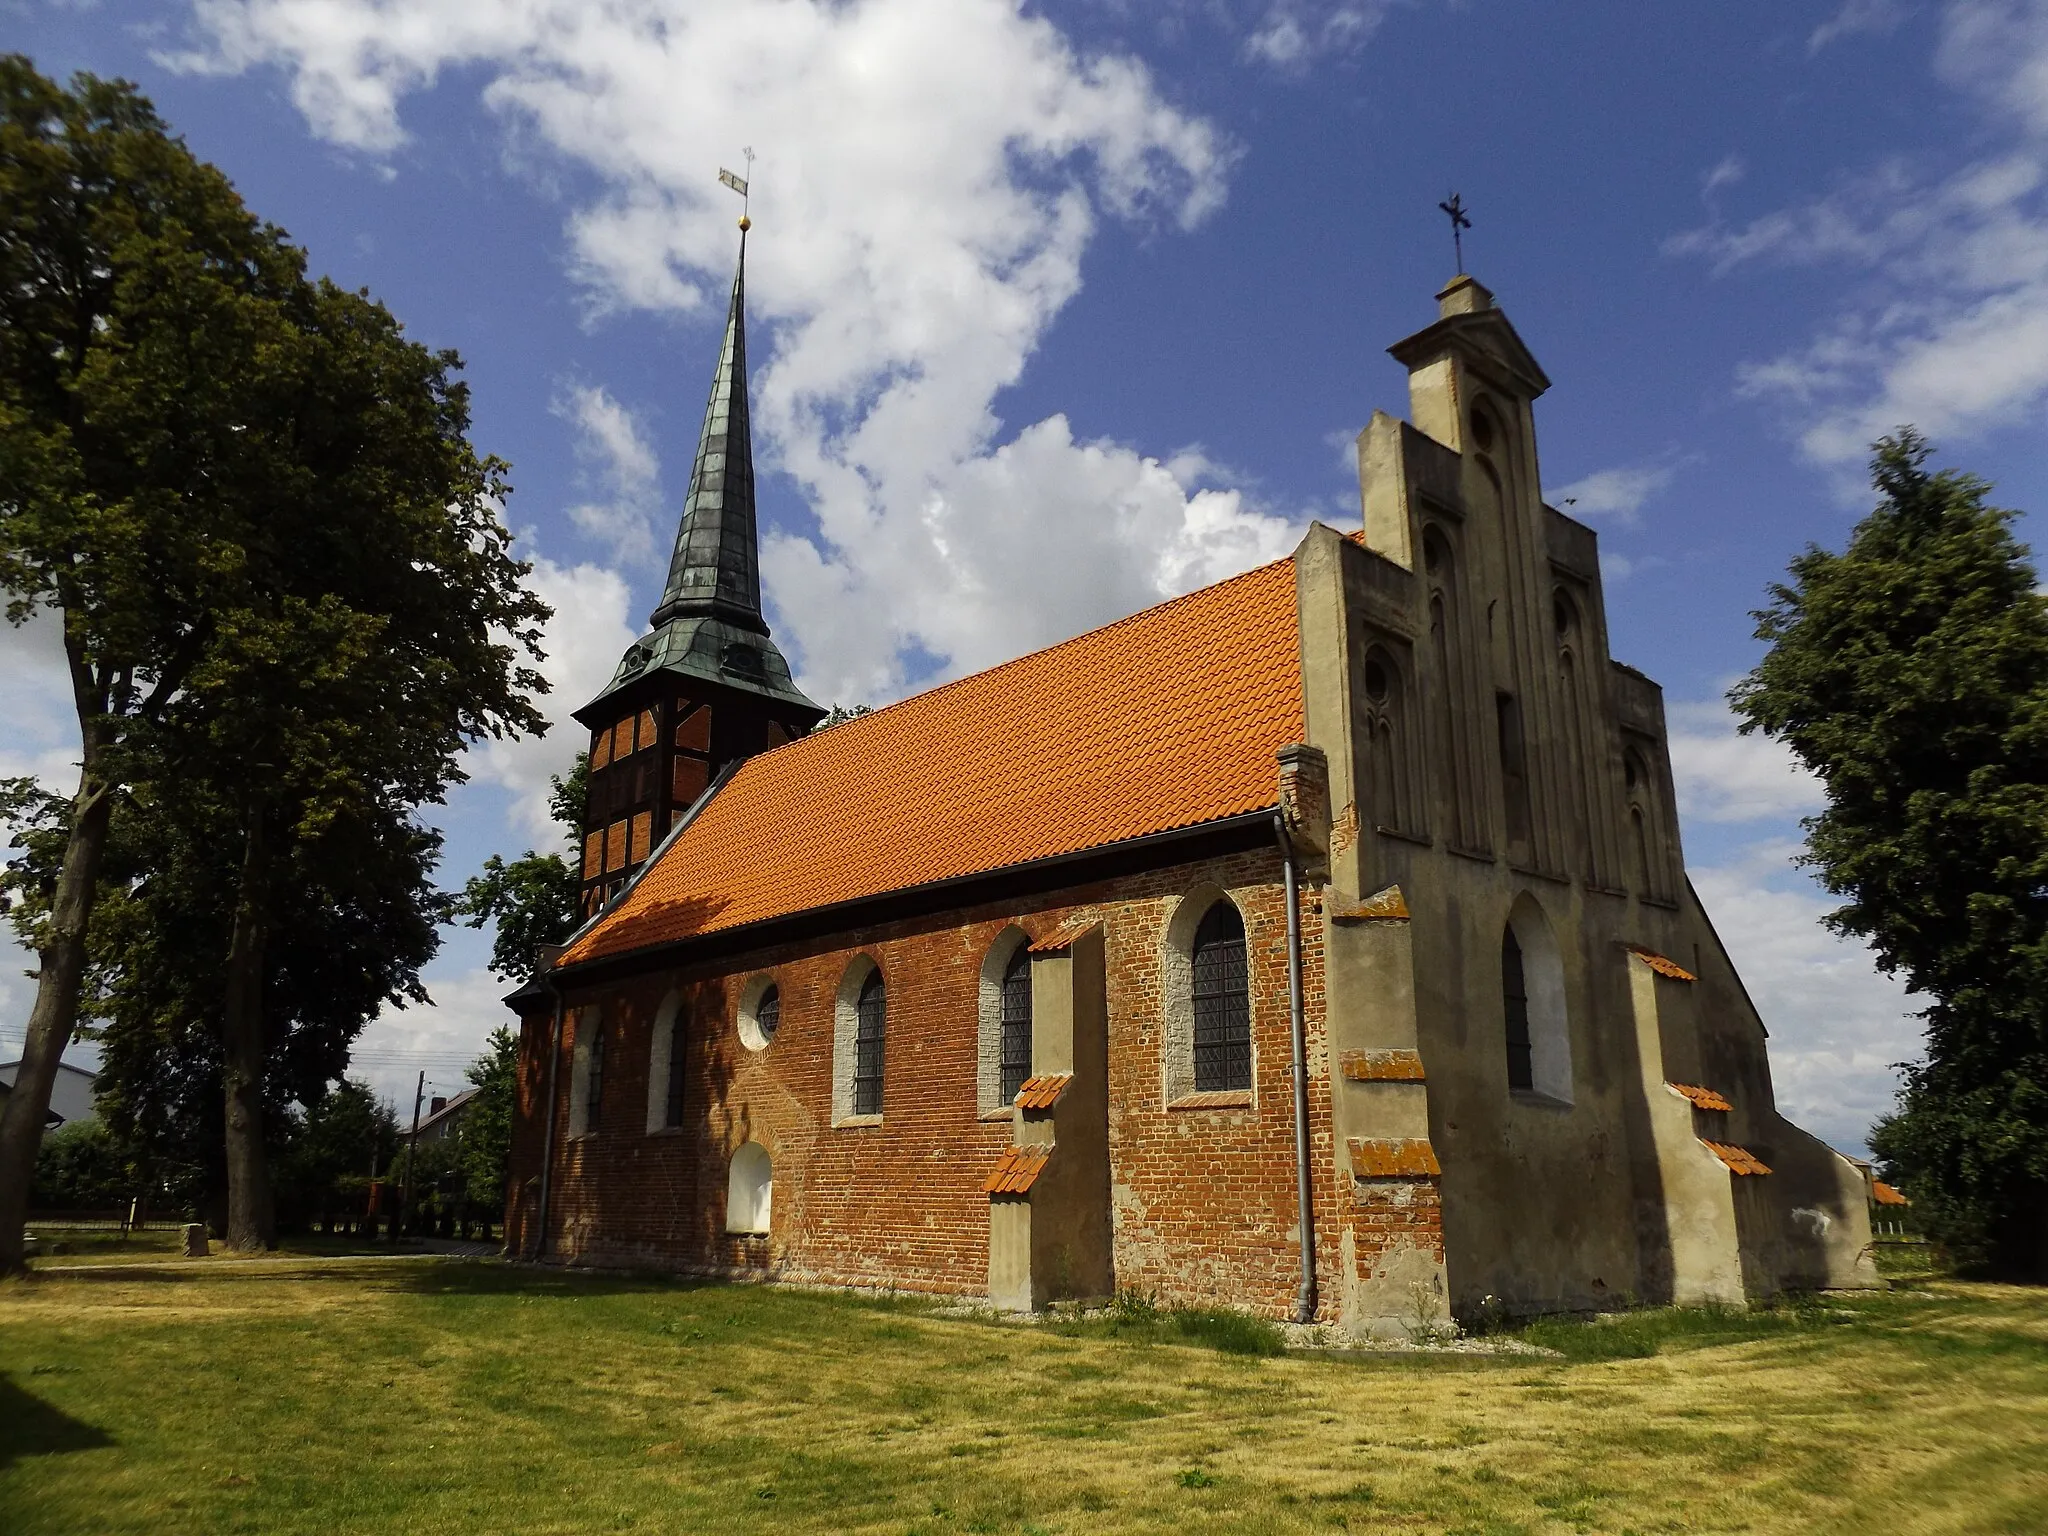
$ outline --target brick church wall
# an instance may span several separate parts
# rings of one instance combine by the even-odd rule
[[[1111,1180],[1117,1283],[1175,1301],[1245,1305],[1275,1316],[1292,1311],[1298,1274],[1284,899],[1277,853],[1256,852],[1174,866],[1040,897],[850,933],[828,943],[768,950],[710,969],[655,971],[569,995],[556,1088],[556,1160],[550,1204],[551,1250],[564,1259],[970,1295],[986,1291],[989,1210],[981,1181],[1011,1138],[1009,1122],[978,1119],[979,982],[987,951],[1013,922],[1038,938],[1083,915],[1104,922],[1108,973]],[[1163,945],[1169,921],[1187,893],[1204,884],[1223,887],[1247,923],[1253,1050],[1253,1101],[1245,1108],[1178,1109],[1165,1106]],[[880,965],[888,990],[884,1119],[880,1126],[832,1126],[834,1007],[847,966],[864,953]],[[1339,1268],[1336,1239],[1352,1180],[1336,1173],[1322,1044],[1321,924],[1304,898],[1304,981],[1323,1294],[1334,1305]],[[524,1020],[509,1236],[521,1251],[532,1243],[551,1013],[543,1006]],[[682,992],[687,1065],[682,1128],[648,1133],[648,1071],[654,1018],[671,988]],[[768,1238],[734,1237],[723,1231],[728,1160],[750,1138],[774,1155],[773,1214]],[[606,1041],[600,1123],[592,1136],[568,1136],[579,1008],[602,1003]],[[742,988],[764,971],[781,987],[781,1026],[767,1051],[748,1050],[733,1024]]]

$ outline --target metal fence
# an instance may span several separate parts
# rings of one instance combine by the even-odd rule
[[[123,1209],[30,1211],[24,1225],[28,1231],[40,1233],[111,1233],[122,1234],[139,1231],[167,1231],[180,1229],[191,1218],[181,1211],[155,1211],[136,1205]]]

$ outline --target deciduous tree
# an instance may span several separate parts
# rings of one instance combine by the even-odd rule
[[[480,874],[471,878],[455,901],[455,911],[476,929],[492,922],[495,930],[490,969],[507,981],[522,982],[535,973],[537,948],[565,941],[577,926],[580,877],[572,857],[529,849],[522,857],[509,861],[498,855],[489,856]],[[570,776],[552,778],[551,810],[574,850],[581,828],[587,789],[587,754],[579,754]]]
[[[79,77],[67,92],[11,57],[0,61],[0,575],[14,623],[49,607],[62,621],[83,745],[83,769],[43,935],[41,975],[22,1079],[0,1126],[0,1270],[20,1264],[20,1205],[54,1066],[75,1024],[114,794],[147,783],[152,814],[180,818],[233,865],[218,1006],[232,1244],[266,1245],[273,1225],[261,1126],[268,1057],[269,955],[280,903],[307,850],[395,846],[409,835],[410,813],[461,778],[459,752],[474,738],[542,728],[530,696],[546,687],[530,665],[545,607],[526,589],[495,507],[506,492],[501,464],[472,451],[458,357],[412,343],[381,304],[304,276],[303,254],[245,210],[224,177],[188,154],[130,86]]]

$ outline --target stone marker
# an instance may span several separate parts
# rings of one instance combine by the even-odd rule
[[[205,1257],[210,1254],[205,1225],[201,1223],[191,1223],[184,1226],[184,1257]]]

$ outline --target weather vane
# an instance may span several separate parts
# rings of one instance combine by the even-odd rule
[[[756,153],[749,147],[745,147],[742,152],[749,172],[745,178],[721,167],[718,174],[720,182],[740,194],[743,200],[743,210],[739,225],[743,233],[751,227],[749,212],[749,190],[752,163]]]
[[[1462,273],[1464,269],[1462,257],[1462,231],[1472,227],[1459,194],[1453,192],[1447,201],[1439,202],[1439,208],[1448,215],[1451,223],[1458,272]]]

